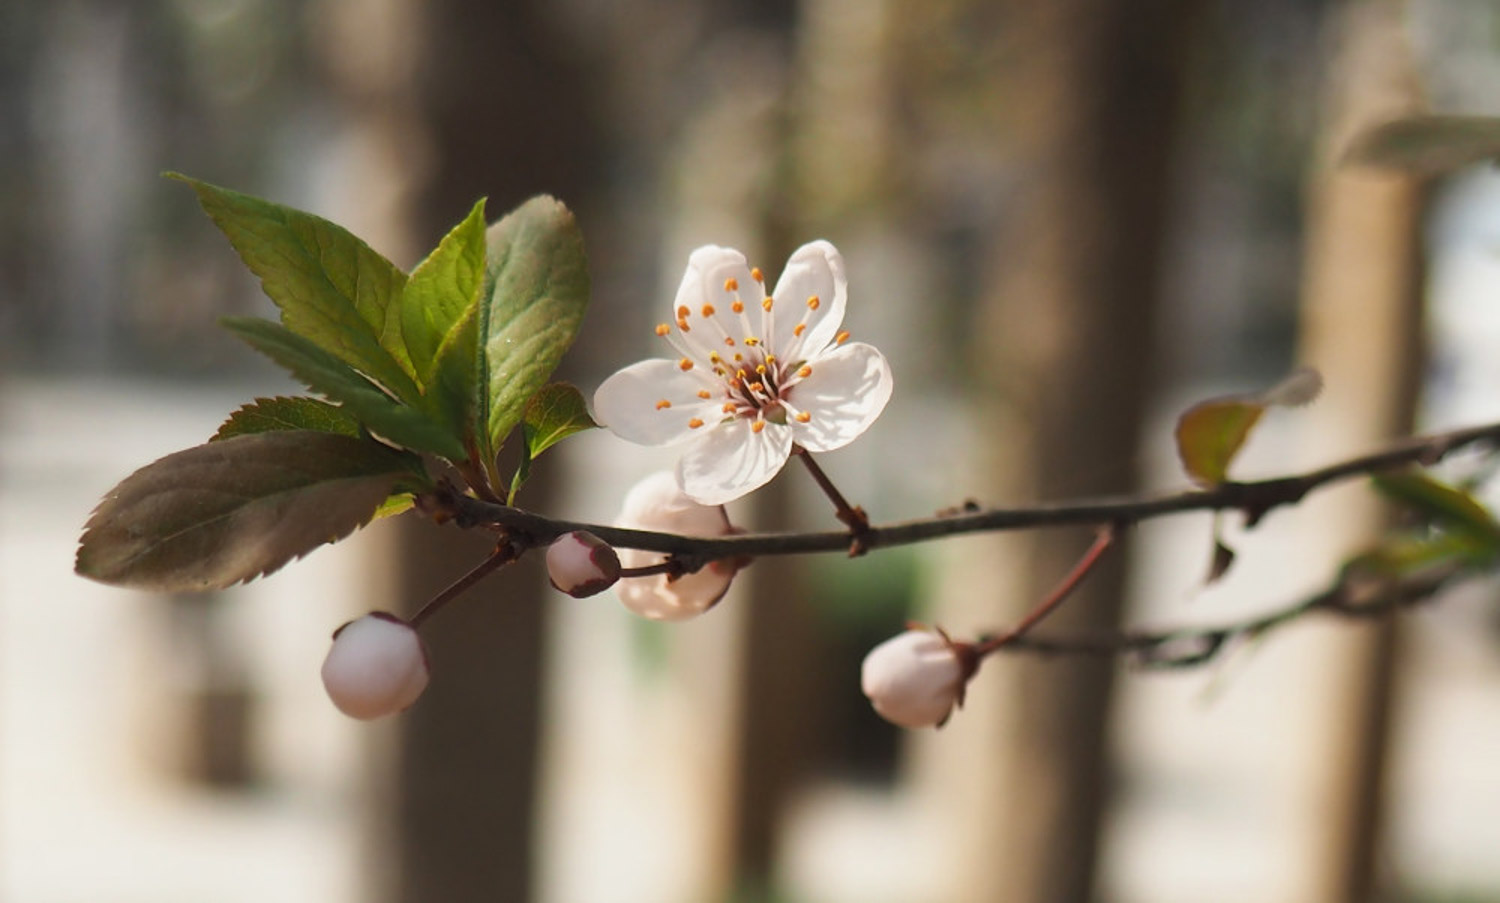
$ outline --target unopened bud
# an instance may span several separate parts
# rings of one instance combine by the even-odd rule
[[[591,596],[608,588],[620,578],[621,562],[613,548],[593,534],[583,531],[574,531],[558,538],[548,548],[545,556],[551,584],[560,591],[577,598]]]
[[[339,627],[321,670],[322,679],[329,697],[341,712],[354,718],[368,720],[403,711],[415,702],[428,685],[429,673],[425,647],[414,628],[402,619],[383,612],[373,612]]]
[[[964,653],[968,647],[950,641],[944,636],[925,630],[909,630],[878,645],[867,654],[862,665],[862,689],[879,715],[891,723],[908,728],[942,726],[956,705],[961,705],[967,680],[972,674],[976,663],[965,660]]]

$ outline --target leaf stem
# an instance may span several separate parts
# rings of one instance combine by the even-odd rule
[[[507,537],[503,537],[489,556],[434,597],[409,619],[409,624],[416,629],[429,617],[451,601],[494,571],[518,558],[520,553],[518,547]]]
[[[981,641],[974,645],[974,652],[979,659],[992,653],[1022,637],[1055,610],[1077,588],[1117,537],[1118,529],[1113,525],[1108,525],[1100,529],[1093,543],[1071,570],[1046,598],[1028,613],[1008,631]]]

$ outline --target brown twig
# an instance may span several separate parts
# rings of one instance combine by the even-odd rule
[[[1234,643],[1259,636],[1310,614],[1321,613],[1349,619],[1369,619],[1388,615],[1396,610],[1429,601],[1441,588],[1461,578],[1476,576],[1480,571],[1462,564],[1452,564],[1418,574],[1371,584],[1368,578],[1347,577],[1318,595],[1242,620],[1209,626],[1151,630],[1136,630],[1092,636],[1018,636],[1003,645],[1003,651],[1058,655],[1126,656],[1136,667],[1165,669],[1191,667],[1207,663]]]
[[[1080,584],[1116,539],[1117,529],[1111,525],[1100,529],[1093,544],[1052,592],[1008,631],[982,640],[974,645],[973,650],[976,657],[981,658],[1019,640],[1057,608]]]
[[[422,622],[489,574],[519,557],[522,550],[507,538],[502,538],[493,553],[429,601],[408,620],[413,628],[419,627]]]
[[[961,534],[1054,526],[1112,523],[1124,528],[1148,519],[1192,511],[1240,510],[1251,525],[1277,507],[1298,502],[1310,492],[1339,481],[1414,464],[1432,464],[1457,449],[1476,444],[1500,442],[1500,422],[1403,440],[1379,451],[1292,476],[1249,482],[1229,482],[1210,488],[1147,496],[1118,496],[1043,504],[1021,508],[981,509],[868,527],[858,538],[864,548],[871,549],[923,542]],[[441,490],[420,500],[426,510],[444,512],[463,526],[488,526],[509,529],[532,545],[543,544],[573,530],[587,530],[612,545],[676,555],[689,571],[709,561],[729,558],[848,551],[851,536],[847,531],[756,533],[710,538],[685,536],[553,519],[519,509]]]

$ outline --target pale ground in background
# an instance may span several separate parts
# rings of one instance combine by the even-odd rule
[[[357,542],[325,550],[231,596],[225,615],[247,639],[246,669],[262,692],[264,787],[242,793],[201,791],[171,774],[169,728],[185,670],[166,642],[164,611],[144,594],[97,586],[70,574],[78,529],[101,494],[133,468],[207,436],[250,390],[197,391],[124,383],[44,383],[13,380],[0,397],[0,903],[264,903],[354,903],[358,898],[358,727],[337,715],[323,697],[317,674],[329,631],[350,613],[361,549]],[[1278,859],[1309,815],[1290,792],[1301,760],[1299,708],[1307,664],[1327,626],[1291,630],[1220,669],[1175,676],[1124,674],[1118,731],[1123,804],[1112,820],[1106,872],[1121,901],[1274,901],[1289,872]],[[557,617],[569,641],[554,644],[563,678],[552,687],[543,873],[551,903],[692,901],[682,863],[704,838],[695,834],[693,788],[711,784],[701,775],[677,782],[661,750],[691,748],[689,714],[724,690],[632,678],[629,620],[612,608],[564,601]],[[1500,887],[1500,693],[1500,662],[1478,606],[1457,601],[1409,619],[1414,644],[1395,797],[1398,871],[1420,887]],[[786,879],[810,903],[912,903],[923,900],[923,825],[905,797],[831,786],[802,801],[786,840]],[[1154,623],[1229,617],[1298,596],[1328,574],[1298,533],[1296,512],[1283,512],[1237,542],[1241,559],[1224,587],[1193,594],[1207,546],[1202,519],[1170,519],[1142,531],[1139,620]],[[1278,453],[1301,414],[1275,414],[1247,451],[1246,473],[1303,465]],[[706,618],[675,649],[723,649],[721,632]],[[1155,462],[1159,486],[1176,482],[1169,448]],[[607,518],[609,503],[567,513]]]

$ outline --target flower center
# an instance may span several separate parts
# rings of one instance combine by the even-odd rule
[[[748,303],[737,278],[724,281],[721,296],[707,299],[696,311],[682,304],[674,311],[675,323],[660,323],[654,330],[681,355],[679,366],[685,373],[700,367],[707,371],[698,397],[704,400],[721,399],[720,419],[706,423],[701,417],[692,417],[688,422],[690,429],[742,419],[750,421],[751,430],[759,434],[767,422],[785,426],[789,417],[799,423],[809,423],[812,415],[795,407],[789,396],[795,385],[812,374],[812,367],[805,360],[783,361],[772,350],[776,348],[796,348],[809,324],[809,317],[822,305],[821,299],[811,295],[800,307],[798,320],[786,334],[781,333],[776,322],[777,307],[774,299],[766,294],[761,270],[752,268],[753,291],[760,296],[758,303]],[[751,314],[759,307],[759,329],[751,322]],[[656,403],[659,411],[672,407],[668,399]],[[849,336],[842,332],[836,339],[841,344]]]

